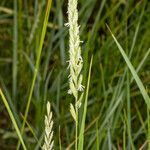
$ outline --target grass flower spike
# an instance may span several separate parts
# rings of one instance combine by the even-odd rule
[[[70,89],[68,91],[69,94],[73,94],[73,95],[75,99],[75,103],[74,107],[73,104],[70,104],[70,112],[74,120],[76,125],[76,129],[75,138],[76,138],[75,145],[75,150],[77,150],[78,144],[78,110],[80,107],[83,94],[78,93],[81,92],[84,90],[84,86],[82,84],[83,77],[81,73],[83,65],[83,60],[81,54],[81,50],[80,43],[81,43],[79,35],[79,30],[80,26],[78,24],[78,19],[77,0],[68,0],[68,22],[65,26],[69,27],[69,58],[70,56],[68,63],[69,61],[69,65],[68,68],[70,69],[69,82]]]
[[[68,5],[68,23],[65,25],[69,27],[69,56],[70,58],[68,62],[69,62],[69,67],[70,71],[69,80],[70,88],[68,92],[69,94],[73,94],[74,98],[75,96],[76,102],[78,99],[78,91],[82,91],[84,90],[84,86],[82,84],[82,74],[81,74],[83,59],[82,61],[81,50],[80,43],[81,43],[79,35],[78,15],[77,4],[77,0],[69,0]]]
[[[53,125],[52,114],[51,110],[51,106],[49,102],[47,104],[47,115],[45,117],[45,131],[44,144],[42,148],[44,150],[53,150],[54,141],[53,140],[53,129],[52,131]]]

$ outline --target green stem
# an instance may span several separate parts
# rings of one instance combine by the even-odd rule
[[[150,112],[148,108],[147,107],[147,111],[148,121],[148,126],[147,124],[148,130],[147,128],[148,132],[147,136],[148,146],[148,150],[150,150]]]
[[[76,124],[76,128],[75,139],[76,137],[75,142],[75,150],[79,149],[78,148],[78,109],[76,105],[78,101],[78,98],[76,98],[75,108],[76,114],[76,119],[77,117]]]

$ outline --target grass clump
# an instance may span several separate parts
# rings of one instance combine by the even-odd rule
[[[149,96],[150,90],[150,44],[149,16],[150,12],[150,5],[148,0],[132,0],[128,1],[122,0],[119,1],[115,0],[106,1],[92,0],[34,0],[15,1],[1,0],[0,3],[0,91],[0,149],[19,149],[37,150],[41,149],[44,144],[52,145],[52,149],[68,150],[72,149],[85,150],[112,150],[121,149],[125,150],[140,149],[149,149],[150,145],[149,141],[150,137]],[[53,118],[51,118],[51,113],[45,114],[45,106],[50,111],[50,105],[46,103],[49,99],[53,105]],[[55,125],[53,129],[49,118],[53,120]],[[63,26],[67,22],[68,29]],[[106,25],[106,24],[110,27],[111,34]],[[47,120],[43,122],[45,115]],[[55,133],[52,137],[52,131]],[[55,141],[53,145],[51,141]],[[81,42],[81,39],[86,42]]]

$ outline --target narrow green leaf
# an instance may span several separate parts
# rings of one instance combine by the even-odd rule
[[[21,133],[19,129],[13,114],[6,99],[1,89],[0,90],[0,94],[3,102],[7,110],[13,124],[17,134],[22,145],[24,150],[27,150],[21,135]]]
[[[92,63],[93,61],[93,56],[92,56],[90,64],[88,78],[86,92],[84,106],[83,114],[82,118],[80,131],[79,136],[79,141],[78,150],[83,150],[84,138],[84,136],[85,122],[87,110],[87,103],[89,91],[90,82],[91,74]]]
[[[118,42],[114,35],[113,34],[108,26],[107,24],[107,26],[114,40],[117,45],[117,46],[125,61],[132,74],[132,75],[134,78],[137,84],[144,99],[149,109],[150,109],[150,97],[149,97],[143,84],[136,72],[136,71],[130,61],[128,57],[125,52],[121,46]]]
[[[23,134],[26,120],[27,120],[27,118],[30,106],[32,96],[34,88],[35,83],[37,78],[38,71],[40,63],[40,61],[42,50],[43,45],[45,36],[46,35],[46,31],[49,17],[51,7],[52,1],[53,0],[48,0],[46,9],[44,21],[41,35],[41,39],[40,40],[38,52],[36,62],[34,73],[33,78],[31,85],[31,86],[28,99],[27,101],[27,105],[26,106],[24,118],[21,130],[22,135]],[[18,143],[17,149],[19,149],[20,145],[20,143]]]
[[[14,19],[13,34],[13,40],[14,38],[13,43],[13,56],[12,71],[12,75],[13,81],[12,79],[13,87],[13,91],[12,89],[13,93],[13,102],[16,103],[15,101],[17,89],[17,74],[18,70],[17,72],[18,68],[17,70],[18,66],[17,68],[18,54],[17,56],[18,50],[18,22],[17,13],[18,11],[17,0],[14,0],[14,17],[13,21]]]

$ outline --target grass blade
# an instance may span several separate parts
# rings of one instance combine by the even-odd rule
[[[41,37],[39,45],[38,53],[35,67],[34,74],[32,82],[30,91],[29,96],[27,102],[25,113],[23,122],[21,130],[22,135],[23,134],[26,120],[27,120],[27,118],[30,106],[32,96],[34,88],[35,83],[37,76],[40,63],[40,61],[42,50],[43,45],[46,32],[48,21],[49,16],[51,7],[52,0],[48,0],[46,11],[43,25]],[[19,145],[21,144],[18,144],[18,150],[20,146]]]
[[[114,40],[117,45],[117,46],[125,61],[132,74],[132,75],[134,78],[137,84],[144,99],[149,109],[150,109],[150,98],[147,93],[145,88],[141,80],[137,74],[135,69],[134,68],[125,52],[115,37],[108,26],[107,26]]]
[[[17,12],[17,8],[18,10],[17,5],[17,0],[14,0],[14,19],[13,34],[14,39],[13,42],[14,40],[13,45],[13,60],[12,71],[12,75],[13,81],[12,79],[13,85],[13,90],[12,88],[13,95],[12,93],[13,97],[13,102],[15,103],[16,94],[17,90],[17,61],[18,57],[17,59],[18,55],[17,57],[18,42],[18,25]]]
[[[87,104],[89,89],[91,75],[91,71],[93,59],[93,56],[92,56],[90,64],[89,72],[88,77],[87,87],[86,92],[85,100],[84,104],[83,117],[82,118],[80,132],[79,137],[79,141],[78,150],[82,150],[83,148],[84,138],[84,134],[85,122],[87,110]]]
[[[20,141],[22,145],[24,150],[27,150],[23,140],[22,137],[22,136],[17,124],[13,114],[6,99],[1,89],[0,90],[0,94],[3,102],[8,112],[10,117],[15,129]]]

